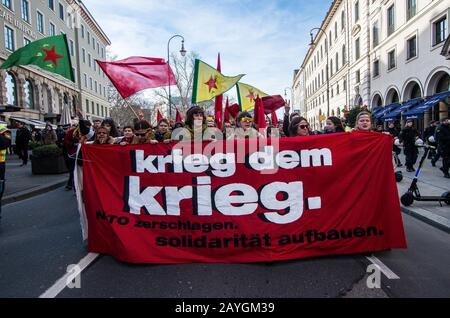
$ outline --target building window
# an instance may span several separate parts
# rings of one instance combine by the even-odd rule
[[[94,70],[95,71],[97,71],[97,65],[95,61],[96,60],[93,60]]]
[[[413,36],[413,37],[407,40],[407,60],[408,60],[417,56],[417,40],[416,36]]]
[[[92,113],[95,114],[95,106],[93,100],[91,103]]]
[[[88,87],[87,74],[84,74],[84,85],[86,89]]]
[[[94,89],[93,88],[93,82],[92,77],[89,78],[90,90]]]
[[[346,62],[346,48],[345,43],[342,47],[342,64],[343,66]]]
[[[90,100],[86,99],[86,113],[89,113],[90,112],[89,107],[89,101]]]
[[[95,81],[95,92],[98,93],[98,83],[99,82]]]
[[[355,60],[358,60],[360,57],[360,40],[358,37],[355,41]]]
[[[30,80],[26,80],[24,84],[25,102],[25,108],[30,109],[34,109],[34,95],[33,86]]]
[[[9,9],[12,10],[12,1],[10,0],[2,0],[2,4]]]
[[[378,22],[379,21],[375,22],[372,28],[372,33],[373,45],[374,49],[379,43],[379,33]]]
[[[338,83],[337,86],[337,93],[335,94],[339,95],[340,91],[340,88]]]
[[[53,23],[50,23],[50,31],[49,29],[50,34],[48,35],[53,36],[57,35],[56,34],[56,32],[55,25]]]
[[[86,51],[83,47],[82,49],[82,55],[83,63],[86,63]]]
[[[37,28],[38,32],[42,33],[43,34],[45,33],[44,26],[44,18],[42,14],[43,13],[37,12]]]
[[[330,63],[330,76],[333,76],[333,61],[331,58]]]
[[[15,51],[14,37],[14,33],[13,29],[12,29],[7,26],[4,27],[5,44],[5,48],[11,51]]]
[[[379,72],[379,60],[375,60],[373,63],[373,77],[377,77],[380,73]]]
[[[18,106],[17,99],[17,91],[16,80],[13,74],[7,71],[6,76],[6,99],[7,104],[14,105]]]
[[[97,108],[97,114],[100,115],[99,104],[98,103],[96,104]]]
[[[70,46],[70,52],[71,56],[74,56],[74,42],[71,40],[69,40]]]
[[[101,57],[104,58],[104,48],[101,48]]]
[[[416,15],[416,0],[407,0],[407,21]]]
[[[347,91],[346,90],[347,83],[345,79],[343,81],[343,91]]]
[[[24,37],[24,43],[23,41],[24,46],[25,46],[31,43],[31,40],[27,39],[29,38]]]
[[[359,1],[355,1],[357,2],[354,5],[354,10],[355,20],[355,24],[359,19]]]
[[[390,70],[394,68],[395,68],[396,64],[395,57],[395,50],[391,50],[393,51],[388,52],[388,70]]]
[[[21,5],[22,13],[22,18],[25,22],[29,23],[29,4],[27,0],[22,0],[22,7]]]
[[[342,11],[341,16],[341,30],[344,30],[345,26],[345,11]]]
[[[81,37],[84,38],[85,34],[85,30],[84,25],[81,24]]]
[[[336,20],[335,25],[335,39],[337,39],[338,31],[338,24]]]
[[[96,43],[97,49],[97,54],[100,55],[100,51],[99,44],[98,42]]]
[[[59,4],[59,16],[61,20],[64,20],[64,7],[60,2]]]
[[[356,83],[360,83],[360,70],[357,70],[355,73],[355,77]]]
[[[433,30],[434,38],[433,45],[436,45],[444,41],[445,41],[446,37],[447,29],[447,16],[443,16],[443,17],[433,23]]]
[[[336,71],[337,73],[339,69],[339,65],[338,61],[339,61],[338,57],[338,53],[336,52],[335,56],[336,66]]]
[[[87,39],[89,45],[90,43],[90,33],[88,30],[87,35]]]
[[[90,68],[92,66],[91,57],[91,56],[88,52],[88,64]]]
[[[48,5],[50,9],[54,11],[54,0],[48,0]]]
[[[387,33],[389,37],[395,30],[395,14],[394,5],[392,5],[388,8],[387,13]]]
[[[329,34],[329,46],[331,49],[332,45],[332,33],[330,29]]]

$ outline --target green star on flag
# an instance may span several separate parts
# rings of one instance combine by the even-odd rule
[[[66,36],[64,33],[63,35],[53,36],[45,38],[32,42],[25,46],[13,52],[8,58],[0,67],[0,68],[5,69],[15,66],[24,65],[35,65],[47,71],[58,74],[74,82],[74,77],[70,57]]]

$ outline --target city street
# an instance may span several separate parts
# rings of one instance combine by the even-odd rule
[[[374,254],[400,279],[388,279],[382,274],[382,289],[367,289],[366,284],[366,269],[370,262],[365,255],[338,256],[270,263],[240,264],[135,265],[121,263],[109,256],[99,256],[81,275],[81,288],[66,288],[56,297],[178,297],[182,298],[197,297],[201,298],[246,297],[450,297],[450,279],[448,272],[450,261],[450,242],[448,234],[408,215],[402,214],[409,248],[405,250],[393,250]],[[23,201],[4,206],[2,224],[0,228],[0,259],[9,261],[0,261],[0,297],[39,297],[59,279],[65,275],[68,265],[77,263],[88,254],[82,242],[79,221],[74,194],[60,189]]]

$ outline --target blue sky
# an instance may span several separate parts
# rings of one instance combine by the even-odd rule
[[[309,39],[309,30],[320,25],[332,1],[290,0],[275,1],[231,0],[213,1],[189,0],[89,0],[84,3],[112,41],[110,52],[122,58],[134,55],[167,58],[167,41],[174,34],[184,35],[186,50],[197,52],[202,60],[216,67],[218,51],[221,55],[222,73],[231,76],[239,74],[246,74],[241,81],[254,86],[270,94],[284,94],[284,89],[292,84],[293,70],[299,68],[308,47]],[[181,42],[174,38],[170,45],[171,51],[179,51]]]

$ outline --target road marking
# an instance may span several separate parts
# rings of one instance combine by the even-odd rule
[[[371,256],[366,256],[367,259],[379,268],[382,273],[389,279],[399,279],[401,278],[397,275],[383,263],[383,262],[373,255]]]
[[[69,276],[73,274],[69,272],[62,277],[54,283],[54,285],[49,288],[46,292],[39,296],[39,298],[55,298],[67,285],[71,281],[68,281]],[[94,253],[88,253],[84,258],[80,260],[78,264],[76,264],[80,269],[80,273],[96,259],[100,254]]]

